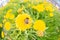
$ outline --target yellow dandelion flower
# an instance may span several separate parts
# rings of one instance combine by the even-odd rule
[[[2,30],[1,35],[1,37],[4,38],[4,32]]]
[[[38,20],[34,23],[33,27],[35,30],[40,31],[45,31],[46,25],[44,21],[42,20]]]
[[[0,23],[0,27],[2,27],[2,23]]]
[[[10,30],[11,26],[11,23],[10,22],[6,22],[4,25],[5,30],[8,30],[6,31]]]
[[[6,13],[5,18],[14,19],[15,15],[14,17],[14,14],[10,13]]]
[[[14,17],[14,14],[10,13],[12,12],[12,9],[9,9],[4,17],[5,18],[14,19],[15,15]]]
[[[23,8],[20,8],[16,11],[20,14],[22,12]]]
[[[45,10],[44,5],[45,4],[40,4],[36,6],[33,6],[31,7],[35,9],[39,12],[43,12]]]
[[[36,32],[37,36],[42,37],[44,36],[44,32],[40,31],[38,31]]]
[[[50,13],[49,16],[52,17],[55,15],[52,13]]]
[[[26,14],[21,14],[17,16],[16,21],[16,25],[19,30],[24,31],[27,29],[29,29],[32,24],[32,17],[31,19],[30,15]]]
[[[54,11],[53,6],[52,4],[47,4],[49,5],[45,5],[47,6],[45,7],[47,11],[53,12]]]

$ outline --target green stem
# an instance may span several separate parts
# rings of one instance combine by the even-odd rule
[[[39,13],[37,13],[37,16],[36,21],[39,17]]]
[[[25,34],[25,38],[26,36],[25,40],[28,40],[28,34],[26,29]]]

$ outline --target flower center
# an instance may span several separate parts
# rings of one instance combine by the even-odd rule
[[[23,21],[27,24],[29,23],[29,18],[27,18]]]

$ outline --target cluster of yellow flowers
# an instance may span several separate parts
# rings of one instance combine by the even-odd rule
[[[34,13],[32,12],[33,17],[31,16],[31,13],[29,13],[29,11],[27,10],[28,12],[25,12],[26,11],[26,9],[22,7],[18,8],[16,11],[17,11],[17,15],[16,16],[13,14],[13,10],[11,8],[7,10],[7,12],[5,13],[5,15],[4,15],[4,20],[3,20],[3,29],[7,31],[11,30],[11,27],[16,27],[16,29],[18,29],[18,30],[23,31],[23,32],[29,29],[31,29],[32,28],[33,30],[35,30],[38,36],[43,36],[46,29],[47,28],[45,20],[42,19],[37,19],[35,18],[36,20],[33,19],[34,18],[34,16],[36,16],[36,15],[34,15]],[[40,14],[38,13],[45,12],[45,11],[48,11],[49,13],[47,13],[50,18],[54,16],[54,13],[53,13],[54,11],[53,5],[51,4],[52,3],[46,2],[46,0],[44,0],[44,2],[38,4],[35,4],[34,5],[29,3],[28,7],[30,7],[33,10],[37,12],[36,14],[37,14],[37,16],[39,16],[40,17]],[[2,38],[4,38],[4,32],[3,31],[1,32]],[[14,20],[14,24],[16,25],[12,26],[12,23],[11,22],[12,22],[12,20]],[[28,2],[29,0],[23,0],[24,3]],[[14,0],[10,0],[11,2],[14,2]],[[0,27],[2,27],[2,24],[0,23]],[[37,0],[34,1],[39,2]],[[22,0],[20,0],[21,2]],[[17,4],[15,5],[16,6]],[[23,5],[25,7],[25,6]],[[44,14],[42,13],[42,14]],[[32,5],[32,6],[31,6]],[[31,10],[30,11],[31,11]],[[39,14],[39,15],[38,14]],[[11,21],[11,22],[10,22]]]
[[[21,30],[22,31],[27,30],[25,29],[29,29],[32,24],[32,17],[31,19],[30,15],[26,14],[21,14],[17,16],[16,21],[17,28]],[[44,21],[42,20],[36,20],[36,21],[33,26],[34,29],[40,31],[45,31],[46,25]]]
[[[45,10],[50,12],[50,15],[52,18],[54,10],[53,8],[53,4],[47,2],[43,2],[43,3],[33,6],[32,7],[32,8],[38,10],[36,11],[41,12],[45,11]]]
[[[12,9],[10,9],[10,11],[9,9],[4,17],[7,18],[14,19],[14,15],[10,12],[12,12]]]

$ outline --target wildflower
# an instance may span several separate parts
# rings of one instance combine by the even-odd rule
[[[6,31],[10,30],[11,26],[11,23],[10,22],[6,22],[4,25],[5,30],[8,30]]]
[[[12,12],[12,9],[9,9],[4,17],[5,18],[14,19],[15,15],[14,17],[14,14],[10,13]]]
[[[16,11],[20,14],[23,10],[23,8],[20,8]]]
[[[38,31],[45,31],[46,27],[46,25],[44,21],[42,20],[38,20],[34,22],[33,28]]]
[[[52,13],[50,13],[49,16],[52,17],[55,15]]]
[[[15,15],[14,17],[14,14],[10,13],[6,13],[5,18],[14,19]]]
[[[4,38],[4,32],[2,30],[1,35],[1,37]]]
[[[32,6],[32,8],[33,8],[39,12],[43,12],[45,10],[44,5],[45,4],[38,4],[40,5]]]
[[[36,32],[37,36],[42,37],[44,36],[44,32],[40,31],[38,31]]]
[[[52,4],[47,4],[49,5],[45,5],[47,6],[45,7],[47,11],[53,12],[54,11],[53,6]]]
[[[30,28],[32,24],[32,17],[31,19],[30,15],[26,14],[21,14],[17,16],[16,21],[16,25],[19,30],[24,31],[25,31],[25,30]]]

